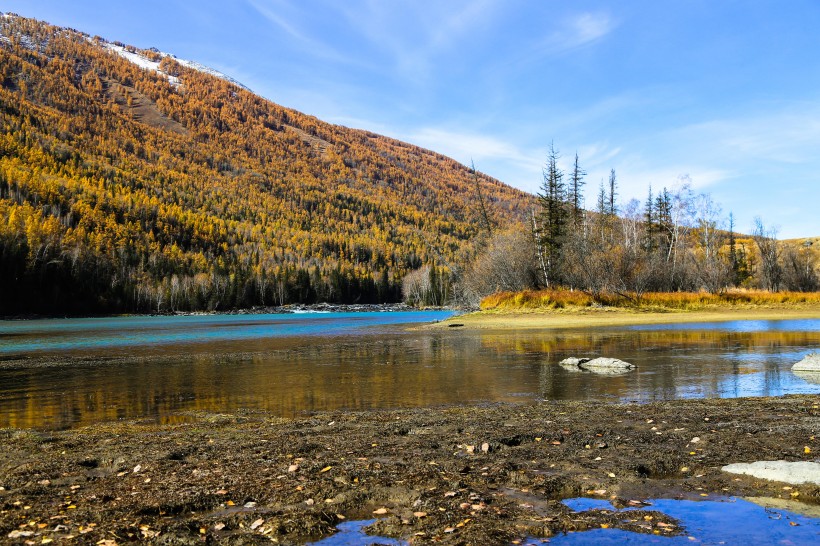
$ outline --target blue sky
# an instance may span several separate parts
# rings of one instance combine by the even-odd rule
[[[815,0],[764,1],[700,0],[661,1],[375,0],[101,1],[0,1],[0,8],[142,47],[153,47],[220,69],[271,100],[331,122],[378,132],[442,152],[523,190],[537,192],[549,142],[553,140],[567,168],[576,150],[587,173],[587,204],[593,207],[599,182],[616,169],[622,202],[634,197],[644,200],[648,188],[672,187],[686,179],[721,203],[725,217],[732,210],[739,230],[750,231],[755,216],[778,228],[781,237],[820,236],[820,3]]]

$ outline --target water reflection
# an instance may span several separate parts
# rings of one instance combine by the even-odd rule
[[[223,411],[259,408],[285,417],[318,410],[432,406],[445,404],[573,399],[643,401],[692,397],[728,397],[820,392],[820,384],[790,372],[791,365],[820,346],[820,319],[795,332],[778,323],[772,329],[750,331],[689,328],[684,330],[620,328],[539,332],[408,332],[393,326],[357,330],[354,334],[290,336],[212,340],[139,348],[97,348],[89,353],[61,352],[24,354],[0,363],[0,427],[66,428],[112,419],[145,418],[165,423],[185,419],[185,412],[194,410]],[[565,357],[576,356],[613,356],[636,364],[636,370],[617,377],[567,371],[556,364]]]
[[[777,506],[766,503],[762,506],[746,500],[726,497],[713,500],[694,501],[688,500],[658,499],[651,500],[648,509],[660,511],[680,521],[685,531],[683,535],[671,537],[642,534],[616,529],[600,529],[569,533],[551,538],[549,544],[572,545],[607,545],[632,544],[637,545],[660,544],[674,545],[695,544],[817,544],[820,537],[820,519],[804,516],[798,503],[783,503]],[[564,502],[574,511],[597,510],[616,510],[606,501],[587,499],[570,499]],[[628,509],[620,512],[626,514]]]

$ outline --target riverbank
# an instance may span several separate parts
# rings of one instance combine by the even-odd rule
[[[656,308],[568,307],[557,309],[522,309],[518,310],[496,309],[484,310],[456,316],[441,322],[420,327],[434,329],[450,328],[508,330],[545,329],[597,327],[706,322],[721,322],[741,320],[791,320],[820,318],[820,305],[806,304],[802,305],[755,305],[724,307],[719,306],[695,310],[660,309]]]
[[[700,499],[731,495],[796,499],[820,505],[820,485],[792,486],[721,472],[723,464],[761,460],[812,461],[820,450],[817,434],[820,412],[819,396],[791,396],[776,398],[678,400],[641,405],[571,402],[359,412],[331,412],[294,419],[276,418],[263,413],[179,414],[180,423],[163,425],[139,422],[114,422],[68,431],[52,432],[0,429],[0,541],[41,543],[71,536],[88,543],[145,539],[155,543],[198,544],[203,542],[299,544],[325,536],[341,521],[381,518],[370,530],[378,535],[409,539],[414,543],[502,544],[527,536],[546,537],[565,531],[609,527],[667,535],[686,534],[676,521],[638,502],[657,497]],[[580,496],[610,499],[616,507],[635,506],[639,510],[618,514],[606,511],[573,512],[558,501]]]
[[[426,307],[421,309],[402,303],[363,304],[341,304],[320,303],[316,304],[288,304],[281,306],[261,306],[246,308],[210,311],[170,311],[158,313],[134,314],[85,315],[79,316],[51,315],[39,315],[35,314],[23,315],[0,316],[0,320],[11,320],[15,321],[53,319],[78,318],[102,318],[128,316],[217,316],[277,314],[317,313],[394,312],[404,312],[424,310],[451,310],[451,307]]]

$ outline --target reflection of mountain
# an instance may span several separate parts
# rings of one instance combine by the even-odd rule
[[[531,401],[537,399],[642,400],[723,396],[778,395],[793,389],[820,393],[820,389],[803,381],[787,369],[808,348],[820,348],[820,332],[635,331],[610,329],[605,331],[580,330],[548,333],[415,332],[411,335],[363,335],[331,338],[299,337],[194,346],[187,354],[173,347],[142,358],[101,357],[96,362],[79,361],[45,370],[34,367],[4,370],[0,391],[0,427],[62,427],[86,425],[97,421],[141,417],[166,421],[178,420],[182,412],[196,410],[219,412],[241,409],[259,409],[286,416],[317,410],[428,406],[463,403]],[[565,371],[557,363],[563,358],[577,354],[615,356],[636,364],[638,369],[623,376],[607,377]]]

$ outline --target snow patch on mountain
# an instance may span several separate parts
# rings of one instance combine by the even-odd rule
[[[181,83],[179,78],[168,74],[160,68],[160,62],[154,60],[144,55],[117,44],[104,41],[103,46],[142,68],[156,72],[165,75],[171,84],[175,86]],[[153,50],[163,58],[168,57],[183,66],[217,77],[242,88],[251,92],[249,88],[236,80],[219,71],[197,62],[178,58],[174,55],[156,50]]]

